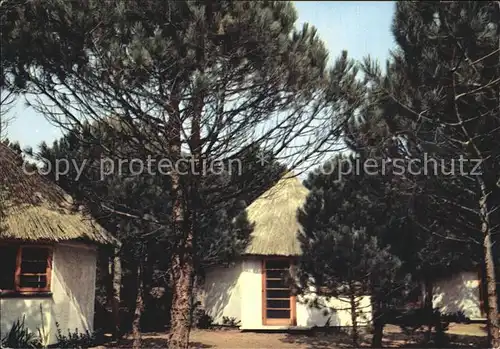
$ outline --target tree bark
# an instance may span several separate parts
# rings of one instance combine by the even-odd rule
[[[121,260],[118,249],[115,249],[112,264],[112,297],[111,304],[113,324],[113,334],[115,339],[119,339],[121,337],[120,324],[120,316],[121,290],[121,279],[122,275]]]
[[[175,174],[172,180],[172,191],[175,199],[173,212],[174,222],[177,228],[182,227],[183,233],[177,252],[172,257],[172,273],[174,280],[173,300],[171,314],[171,334],[169,342],[170,348],[189,349],[189,338],[192,320],[191,313],[193,294],[193,283],[195,268],[195,260],[194,241],[197,221],[198,199],[198,186],[201,175],[201,139],[200,122],[203,110],[205,92],[202,86],[197,86],[198,89],[190,102],[191,136],[188,142],[194,163],[194,173],[189,173],[189,191],[181,190],[179,174]],[[200,22],[201,28],[196,53],[200,71],[203,75],[205,67],[205,40],[206,30],[205,25],[212,22],[212,3],[207,1],[205,11],[205,21]],[[179,132],[174,134],[179,137],[174,139],[180,144],[180,130],[182,126],[174,124],[174,130],[177,126]],[[174,153],[180,157],[180,147],[176,148],[172,142]]]
[[[429,342],[431,339],[432,330],[433,326],[433,301],[432,303],[433,295],[433,284],[427,276],[424,282],[425,297],[424,298],[424,310],[425,318],[427,321],[427,330],[424,335],[425,342]]]
[[[190,176],[193,180],[190,183],[190,190],[185,194],[189,197],[184,199],[184,196],[179,194],[179,200],[182,196],[184,203],[189,202],[189,211],[188,213],[186,205],[179,204],[176,208],[184,219],[181,226],[184,233],[177,253],[173,255],[172,262],[172,275],[174,279],[174,288],[171,315],[171,334],[169,344],[171,348],[185,349],[189,347],[189,336],[192,322],[191,317],[191,311],[193,294],[194,264],[194,234],[195,230],[198,188],[198,174],[195,173]],[[199,157],[197,151],[193,152],[195,164],[199,164]],[[199,138],[199,128],[197,133],[195,130],[193,143]],[[177,183],[178,193],[184,192]]]
[[[486,308],[488,326],[487,327],[489,348],[500,348],[500,338],[498,317],[497,300],[496,279],[491,237],[490,214],[488,207],[486,186],[484,180],[479,176],[478,178],[481,189],[482,196],[479,203],[482,222],[481,228],[483,236],[483,246],[485,265],[487,297],[487,310]]]
[[[107,313],[112,307],[113,290],[112,287],[112,276],[110,272],[111,271],[110,250],[108,249],[101,249],[99,252],[99,268],[104,286],[106,294],[106,300],[105,309]]]
[[[191,322],[190,315],[190,310],[192,290],[193,260],[191,253],[177,253],[172,260],[172,275],[175,279],[174,284],[172,304],[171,315],[171,323],[169,343],[169,348],[182,349],[188,348],[189,344],[189,338]],[[186,248],[189,249],[189,245],[192,237],[186,241]]]
[[[372,303],[373,315],[373,333],[371,347],[374,348],[382,348],[383,331],[385,323],[384,322],[383,313],[382,308],[378,299],[374,299]]]
[[[114,261],[111,257],[112,254],[111,249],[106,248],[99,251],[100,259],[99,264],[99,268],[104,286],[106,294],[106,303],[104,308],[106,315],[105,320],[107,325],[111,323],[111,331],[115,340],[118,338],[117,333],[116,320],[120,318],[115,316],[115,309],[114,302],[115,304],[114,285]]]
[[[173,286],[169,343],[169,348],[174,349],[183,349],[188,348],[189,344],[190,324],[190,307],[192,291],[192,276],[194,272],[193,243],[193,227],[187,214],[179,174],[173,172],[172,177],[172,193],[174,198],[173,211],[173,221],[175,234],[179,236],[171,257],[171,271]]]
[[[138,265],[137,274],[137,291],[135,308],[132,326],[133,343],[132,346],[133,349],[141,349],[141,332],[140,323],[142,314],[144,309],[143,294],[143,274],[142,276],[143,270],[142,261],[139,261]]]
[[[500,348],[500,330],[498,318],[498,305],[495,269],[491,237],[492,235],[490,221],[490,213],[487,200],[488,196],[485,183],[482,177],[479,177],[482,196],[480,203],[480,210],[483,218],[482,227],[483,238],[484,238],[483,244],[485,260],[485,266],[487,297],[487,306],[488,338],[489,348]],[[498,111],[500,115],[500,85],[497,92],[498,100]],[[500,51],[500,32],[498,32],[498,48]],[[500,13],[500,1],[497,1],[498,13]],[[500,52],[498,55],[498,62],[500,65]]]
[[[351,291],[349,296],[352,326],[352,339],[353,345],[354,347],[358,347],[359,337],[358,329],[357,316],[357,302],[355,292],[351,286]]]
[[[498,317],[496,281],[494,261],[491,236],[492,236],[492,230],[490,218],[490,208],[488,204],[488,197],[491,192],[485,180],[485,174],[489,169],[491,173],[496,173],[492,168],[484,165],[488,157],[483,155],[483,153],[476,143],[476,137],[472,137],[466,127],[462,117],[458,111],[457,100],[457,94],[455,90],[455,112],[464,134],[468,139],[468,145],[472,147],[476,157],[480,162],[481,165],[479,169],[482,175],[477,176],[477,181],[480,189],[479,210],[479,215],[481,222],[481,230],[483,237],[483,249],[487,295],[487,322],[488,342],[490,348],[500,348],[500,338]],[[496,2],[498,6],[500,12],[500,2]],[[500,48],[500,35],[498,40]],[[500,53],[499,55],[499,64],[500,62]],[[454,87],[455,83],[453,79]]]
[[[169,349],[181,349],[188,348],[190,328],[189,317],[190,312],[191,282],[191,276],[194,270],[193,249],[193,232],[192,227],[187,216],[186,202],[182,188],[180,174],[174,170],[171,173],[172,219],[172,229],[175,241],[171,256],[172,299],[169,344]],[[182,125],[179,107],[180,100],[179,93],[180,86],[175,86],[168,105],[169,121],[167,127],[169,154],[176,165],[181,157],[181,133]]]

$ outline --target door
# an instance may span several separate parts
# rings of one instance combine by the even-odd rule
[[[263,261],[263,280],[262,284],[263,302],[263,325],[281,325],[292,326],[296,324],[295,307],[296,300],[294,295],[291,295],[290,288],[287,284],[286,279],[290,272],[291,262],[289,259],[267,259]]]

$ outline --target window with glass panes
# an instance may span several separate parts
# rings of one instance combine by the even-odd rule
[[[6,244],[0,246],[0,290],[4,293],[26,293],[49,292],[50,288],[52,265],[52,247],[39,245],[16,245]]]

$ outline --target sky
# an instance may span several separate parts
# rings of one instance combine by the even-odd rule
[[[384,62],[388,55],[390,49],[394,48],[394,43],[390,29],[395,2],[389,1],[320,1],[294,1],[298,14],[298,20],[297,25],[301,26],[306,22],[316,27],[320,38],[325,42],[326,47],[330,53],[330,59],[332,63],[342,50],[347,50],[351,58],[360,59],[369,54],[374,58]],[[9,113],[16,117],[7,130],[7,134],[10,140],[19,142],[22,147],[31,147],[35,148],[43,141],[50,143],[62,135],[61,131],[56,127],[50,124],[43,116],[20,101]]]

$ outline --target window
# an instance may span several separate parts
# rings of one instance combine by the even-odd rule
[[[286,279],[290,272],[291,262],[286,259],[272,259],[263,261],[263,325],[295,325],[295,297],[291,293],[290,287],[286,284]]]
[[[52,249],[50,246],[28,245],[0,245],[0,289],[7,293],[12,292],[25,293],[50,292],[50,287],[52,263]]]

